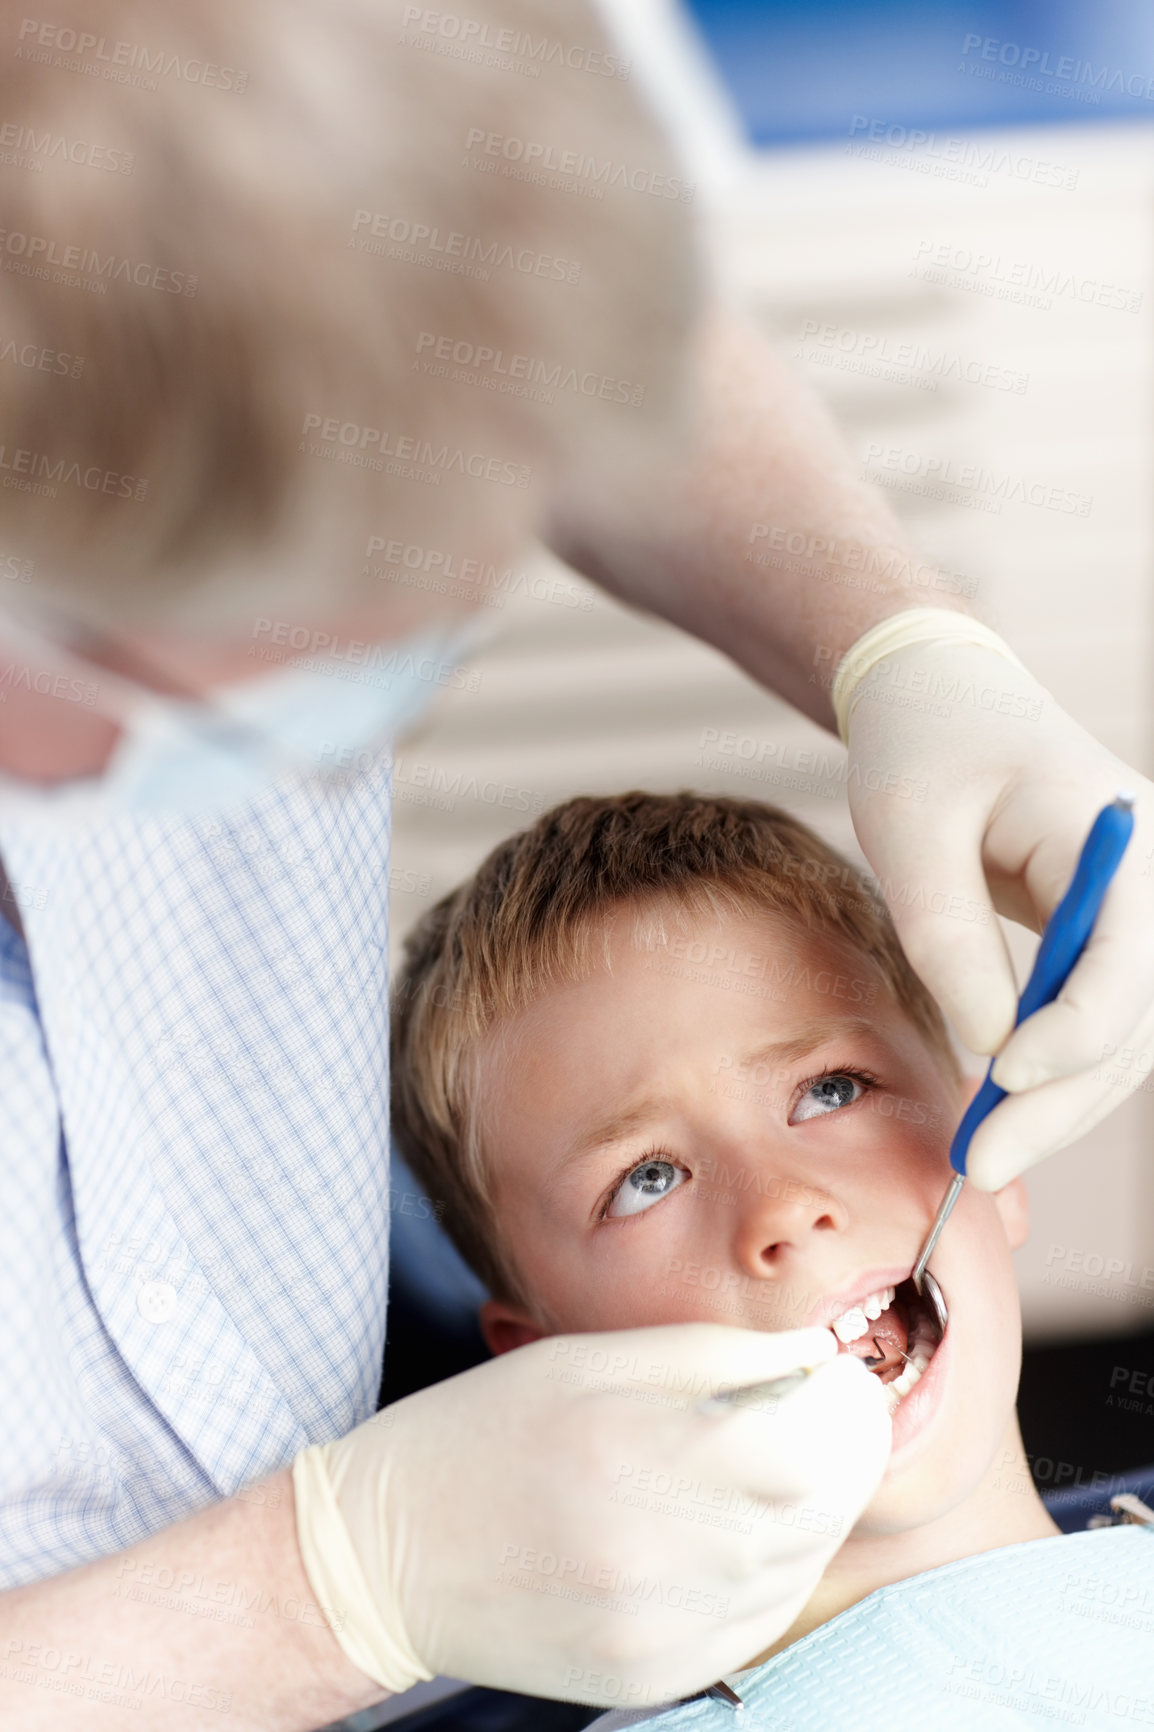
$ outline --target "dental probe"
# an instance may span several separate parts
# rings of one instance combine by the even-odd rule
[[[1055,1000],[1085,949],[1106,893],[1126,849],[1134,828],[1134,795],[1121,793],[1097,815],[1081,852],[1071,883],[1045,926],[1034,965],[1018,1005],[1015,1028],[1042,1007]],[[1008,1093],[991,1079],[996,1054],[983,1082],[963,1116],[950,1147],[950,1161],[955,1173],[911,1275],[916,1289],[929,1298],[944,1332],[947,1314],[940,1290],[926,1266],[965,1182],[968,1149],[976,1128]]]

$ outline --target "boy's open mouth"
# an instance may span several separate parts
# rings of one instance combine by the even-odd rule
[[[943,1337],[930,1302],[919,1294],[908,1277],[896,1287],[888,1287],[865,1297],[828,1323],[839,1341],[839,1351],[858,1357],[884,1385],[891,1414],[921,1378]]]

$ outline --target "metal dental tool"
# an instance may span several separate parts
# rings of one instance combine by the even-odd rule
[[[804,1383],[817,1366],[800,1366],[795,1369],[764,1382],[719,1390],[716,1395],[705,1399],[700,1405],[702,1412],[720,1412],[731,1406],[759,1408],[768,1403],[770,1412],[775,1411],[776,1401]]]
[[[1105,896],[1134,830],[1133,795],[1121,793],[1096,816],[1080,855],[1071,883],[1045,926],[1031,974],[1019,1002],[1015,1026],[1057,998],[1087,944]],[[993,1058],[985,1078],[965,1113],[951,1143],[950,1159],[954,1175],[911,1276],[916,1290],[928,1297],[944,1333],[948,1314],[939,1287],[926,1266],[965,1181],[968,1149],[975,1130],[1007,1093],[992,1080]]]
[[[723,1680],[711,1686],[704,1694],[708,1698],[719,1701],[737,1712],[743,1711],[745,1705],[742,1697]]]

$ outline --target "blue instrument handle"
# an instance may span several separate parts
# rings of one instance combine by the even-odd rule
[[[1014,1027],[1057,997],[1086,946],[1108,888],[1126,850],[1134,828],[1132,801],[1121,795],[1098,813],[1083,848],[1069,887],[1046,924],[1031,973],[1019,1002]],[[991,1060],[985,1079],[967,1109],[951,1142],[950,1159],[954,1172],[965,1175],[969,1145],[977,1127],[1008,1093],[991,1080],[995,1059]]]

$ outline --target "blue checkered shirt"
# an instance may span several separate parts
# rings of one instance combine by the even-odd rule
[[[304,1445],[339,1435],[374,1412],[382,1366],[387,1282],[387,936],[389,793],[384,773],[327,789],[296,782],[269,789],[231,821],[121,820],[73,839],[26,819],[0,823],[0,843],[28,941],[0,920],[0,1587],[26,1583],[118,1549],[283,1465]]]

